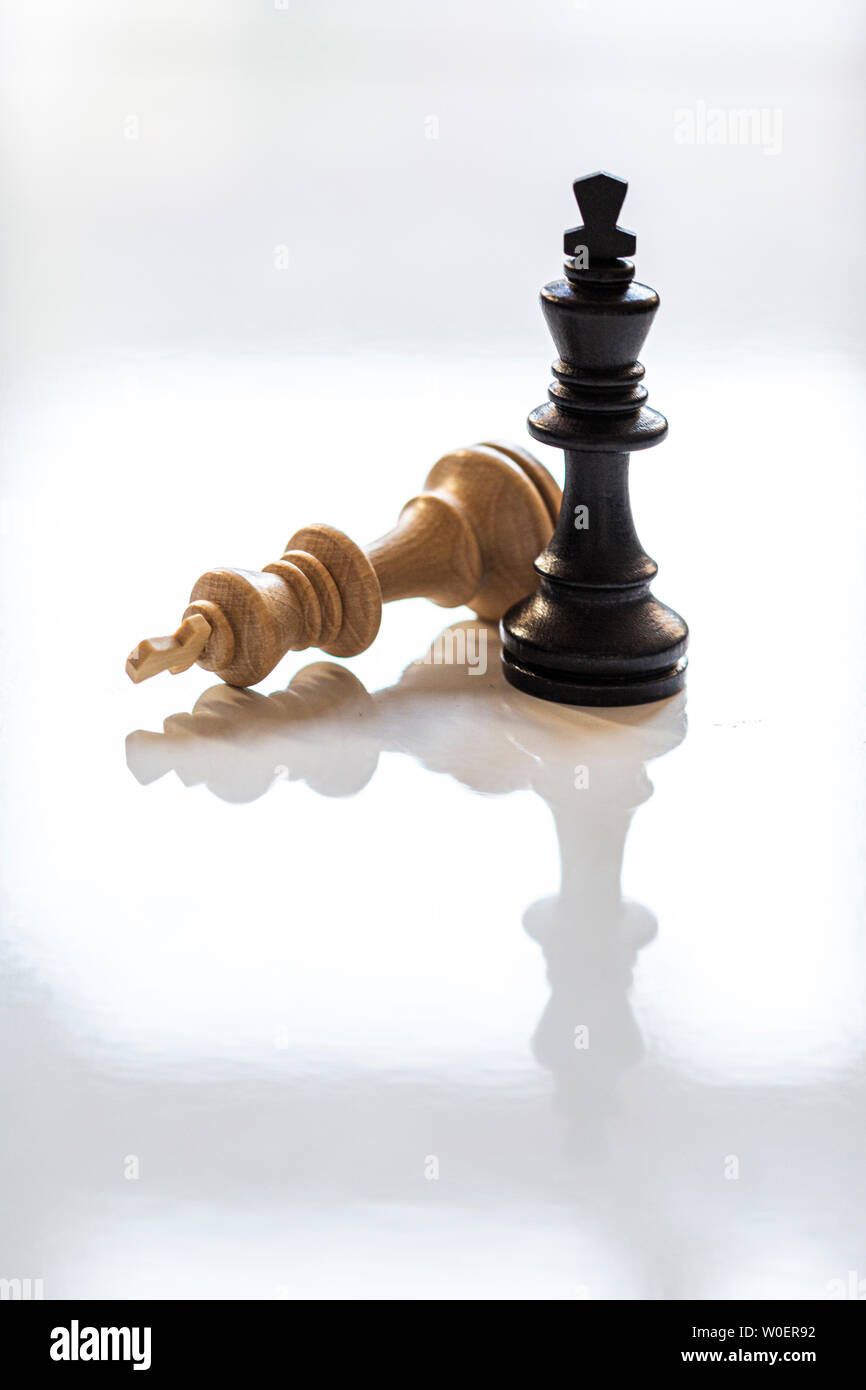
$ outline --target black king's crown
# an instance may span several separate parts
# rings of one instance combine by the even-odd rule
[[[535,439],[565,450],[566,474],[562,508],[555,534],[534,565],[541,579],[537,592],[508,611],[502,623],[504,671],[510,683],[543,698],[575,704],[616,705],[643,703],[671,695],[684,686],[688,630],[683,620],[648,592],[658,566],[643,552],[632,522],[628,490],[629,454],[661,442],[668,430],[664,416],[646,405],[643,367],[637,359],[660,302],[654,290],[633,281],[635,236],[616,224],[628,184],[605,172],[576,180],[574,190],[584,223],[564,233],[565,278],[546,285],[541,293],[542,310],[558,353],[547,402],[530,413],[527,427]]]

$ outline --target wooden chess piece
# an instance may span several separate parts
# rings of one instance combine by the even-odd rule
[[[545,285],[541,295],[542,309],[558,353],[548,402],[531,412],[527,425],[533,438],[564,450],[566,476],[561,513],[552,539],[536,561],[539,588],[504,614],[502,626],[504,674],[511,684],[539,698],[571,704],[602,706],[641,704],[671,696],[685,685],[688,630],[683,618],[651,595],[649,587],[658,567],[641,548],[632,520],[628,487],[629,454],[658,444],[667,434],[667,420],[645,404],[644,367],[636,360],[658,307],[657,292],[633,281],[635,236],[616,225],[628,184],[606,173],[597,173],[575,181],[574,190],[585,224],[565,233],[565,279]]]
[[[406,504],[394,529],[364,550],[342,532],[320,523],[294,533],[281,557],[258,572],[222,568],[209,571],[195,583],[181,624],[173,635],[141,641],[128,658],[125,669],[135,683],[166,669],[176,674],[197,663],[232,686],[247,687],[264,679],[288,651],[317,647],[337,658],[362,653],[377,636],[383,603],[421,595],[446,608],[465,604],[483,619],[495,621],[533,586],[533,559],[550,537],[561,502],[560,490],[545,468],[526,450],[496,441],[449,453],[434,464],[425,481],[425,490]]]

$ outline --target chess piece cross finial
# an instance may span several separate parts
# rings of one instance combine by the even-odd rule
[[[636,248],[636,238],[633,233],[617,225],[617,218],[621,210],[628,187],[627,181],[604,172],[597,172],[576,180],[572,186],[584,224],[567,230],[564,236],[564,252],[572,257],[580,246],[586,247],[590,265],[632,255]]]

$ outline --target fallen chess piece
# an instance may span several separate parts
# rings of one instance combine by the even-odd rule
[[[406,504],[393,531],[363,549],[337,529],[317,523],[293,534],[281,558],[259,572],[224,568],[208,571],[195,583],[181,623],[173,635],[141,641],[127,659],[126,672],[136,684],[166,669],[175,675],[197,663],[230,685],[244,687],[263,681],[288,651],[316,647],[341,659],[363,653],[378,634],[383,603],[407,597],[426,597],[442,607],[468,606],[482,619],[494,621],[535,586],[534,558],[550,538],[561,501],[560,490],[545,468],[525,449],[494,441],[455,451],[439,459],[426,478],[424,491]]]

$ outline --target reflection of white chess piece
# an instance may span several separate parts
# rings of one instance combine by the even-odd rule
[[[215,794],[233,802],[256,799],[276,781],[302,780],[324,796],[354,795],[374,776],[380,752],[400,752],[474,790],[492,795],[532,789],[551,807],[562,861],[559,893],[529,906],[523,924],[545,952],[551,995],[532,1041],[536,1057],[555,1079],[557,1094],[572,1114],[598,1112],[618,1075],[642,1055],[642,1042],[627,999],[636,952],[656,933],[655,919],[646,907],[623,899],[620,884],[623,850],[634,810],[653,794],[644,764],[675,747],[685,734],[683,697],[652,706],[598,712],[576,711],[535,701],[497,681],[475,681],[469,664],[431,658],[480,651],[482,635],[495,665],[499,655],[495,630],[470,623],[454,624],[433,643],[426,659],[411,663],[395,686],[370,694],[347,668],[322,661],[298,671],[286,690],[267,696],[219,685],[203,693],[191,714],[167,718],[163,734],[131,733],[127,747],[128,766],[145,783],[173,768],[186,785],[205,781]],[[587,769],[588,778],[575,778],[575,764]]]

